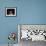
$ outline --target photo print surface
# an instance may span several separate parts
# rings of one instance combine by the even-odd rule
[[[39,41],[46,41],[46,25],[28,25],[24,24],[26,25],[21,25],[20,28],[20,40],[26,40]]]

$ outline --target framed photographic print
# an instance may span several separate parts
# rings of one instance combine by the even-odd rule
[[[18,42],[22,42],[20,41],[25,40],[38,41],[46,41],[46,24],[19,24],[18,27]]]
[[[6,16],[16,16],[16,8],[14,7],[7,7],[6,10],[6,14],[5,12]]]

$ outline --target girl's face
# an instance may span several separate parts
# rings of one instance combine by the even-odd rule
[[[10,13],[11,14],[13,14],[11,10]]]

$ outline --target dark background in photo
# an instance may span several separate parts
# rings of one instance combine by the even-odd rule
[[[15,9],[7,9],[7,15],[11,15],[9,14],[15,15]]]

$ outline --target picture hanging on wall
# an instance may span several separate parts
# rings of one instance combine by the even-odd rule
[[[6,10],[6,16],[16,16],[16,8],[14,7],[7,7]]]

